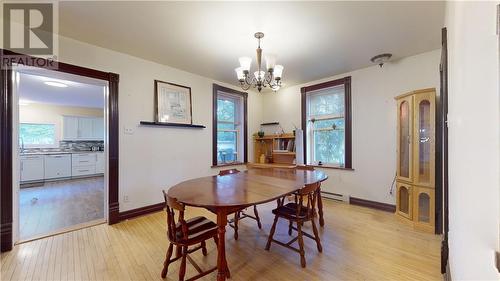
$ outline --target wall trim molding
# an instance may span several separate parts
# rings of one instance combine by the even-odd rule
[[[134,209],[121,212],[119,214],[120,221],[137,217],[160,211],[162,211],[165,205],[165,203],[161,202],[163,203],[159,203],[146,206]]]
[[[349,200],[349,204],[361,206],[380,210],[393,213],[396,211],[396,206],[391,204],[383,203],[375,201],[372,201],[354,197],[350,197]]]

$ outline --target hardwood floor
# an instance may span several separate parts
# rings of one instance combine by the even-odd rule
[[[41,186],[25,188],[20,189],[19,205],[20,215],[20,239],[24,240],[56,231],[76,225],[100,219],[104,219],[104,176],[96,177],[58,181],[48,182]]]
[[[323,246],[323,253],[317,253],[315,241],[305,239],[307,268],[301,269],[298,255],[285,248],[272,246],[268,253],[264,248],[273,219],[271,212],[275,202],[259,206],[263,227],[262,231],[256,228],[253,221],[242,221],[239,226],[239,238],[236,242],[232,236],[232,229],[227,228],[227,256],[232,280],[440,280],[440,236],[413,231],[412,227],[398,220],[393,214],[324,199],[325,227],[320,229],[320,235]],[[1,255],[1,280],[161,280],[160,275],[167,248],[165,213],[159,212],[110,226],[103,224],[15,246],[12,251]],[[208,257],[203,257],[201,251],[193,255],[194,260],[205,269],[215,265],[217,256],[215,244],[207,241]],[[288,240],[286,221],[280,220],[275,235],[276,239]],[[201,214],[215,220],[212,214],[204,210],[188,208],[186,218]],[[177,280],[179,263],[175,262],[170,266],[167,280]],[[197,272],[188,262],[186,277],[191,277]],[[201,280],[216,280],[216,273],[209,275]],[[304,226],[309,232],[311,226]]]

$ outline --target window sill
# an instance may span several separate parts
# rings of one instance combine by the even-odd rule
[[[307,166],[311,166],[317,168],[334,169],[343,170],[352,171],[356,171],[352,168],[340,167],[336,166],[320,165],[312,165],[308,164]]]
[[[233,162],[235,163],[220,164],[216,165],[212,165],[211,168],[227,167],[230,166],[239,166],[248,164],[248,162]]]

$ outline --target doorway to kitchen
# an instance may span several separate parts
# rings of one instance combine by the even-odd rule
[[[15,71],[13,122],[13,143],[13,181],[15,189],[14,198],[17,205],[14,212],[17,223],[17,241],[25,241],[73,229],[106,222],[106,189],[106,131],[105,106],[108,89],[107,81],[44,69],[22,67]]]
[[[14,167],[17,152],[13,148],[18,149],[18,133],[14,134],[14,128],[16,123],[18,102],[17,95],[14,91],[17,81],[17,68],[22,67],[35,67],[39,69],[49,69],[64,73],[105,81],[108,86],[106,101],[105,116],[107,128],[104,142],[105,146],[106,168],[105,179],[107,186],[107,201],[105,215],[108,224],[114,224],[120,221],[118,194],[119,190],[119,112],[118,104],[119,88],[119,75],[115,73],[102,71],[76,65],[41,58],[37,58],[3,49],[0,49],[0,58],[9,57],[15,57],[18,61],[26,64],[19,66],[7,59],[7,65],[0,69],[0,190],[0,252],[10,251],[18,240],[18,198],[17,194],[19,182],[19,174],[13,175],[19,170]],[[52,68],[55,64],[56,68]]]

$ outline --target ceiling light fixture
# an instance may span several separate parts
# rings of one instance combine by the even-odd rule
[[[264,87],[269,87],[271,90],[276,91],[281,87],[281,80],[284,67],[281,65],[276,65],[276,56],[270,54],[265,57],[266,61],[266,71],[261,70],[262,58],[262,50],[260,46],[260,42],[264,35],[262,32],[258,32],[253,35],[258,39],[258,48],[256,49],[257,55],[257,71],[255,71],[253,77],[250,74],[250,68],[252,59],[249,57],[239,57],[240,67],[235,69],[236,74],[241,87],[243,90],[247,90],[251,87],[257,88],[260,93]]]
[[[60,82],[50,81],[45,81],[44,84],[55,87],[64,88],[69,86],[65,84]]]
[[[385,62],[389,61],[389,60],[392,56],[393,55],[389,53],[385,53],[383,54],[377,55],[371,58],[371,62],[378,64],[381,68],[383,66]]]
[[[30,100],[22,99],[19,100],[19,105],[22,106],[26,106],[32,104],[30,103],[34,103]]]

